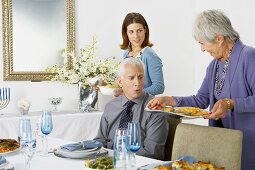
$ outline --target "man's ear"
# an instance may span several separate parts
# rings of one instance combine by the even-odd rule
[[[117,77],[117,81],[118,85],[122,88],[123,84],[122,86],[122,81],[121,77]]]

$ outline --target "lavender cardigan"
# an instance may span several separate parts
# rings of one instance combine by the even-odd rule
[[[226,117],[217,121],[215,120],[209,120],[209,125],[211,126],[222,127],[241,130],[243,133],[243,141],[242,164],[242,170],[255,169],[255,159],[254,155],[255,151],[255,48],[244,45],[241,41],[237,41],[234,46],[232,51],[231,58],[229,62],[229,69],[227,72],[223,89],[220,98],[230,98],[234,100],[234,109],[228,112]],[[216,67],[217,60],[215,58],[209,65],[206,72],[206,75],[201,86],[196,95],[185,97],[175,97],[178,106],[191,106],[195,107],[206,108],[210,105],[211,110],[216,101],[214,94],[215,75]]]

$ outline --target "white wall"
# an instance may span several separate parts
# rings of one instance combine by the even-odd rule
[[[111,0],[106,1],[96,0],[91,1],[87,0],[76,0],[76,26],[77,32],[76,36],[78,49],[89,43],[93,36],[97,36],[98,44],[97,56],[102,58],[112,56],[122,57],[122,52],[119,47],[121,40],[121,27],[123,19],[128,12],[139,12],[145,17],[149,25],[151,40],[154,44],[154,48],[161,58],[164,65],[164,74],[166,89],[164,94],[171,95],[187,95],[194,94],[199,87],[204,76],[206,67],[212,58],[207,54],[201,52],[198,44],[193,39],[191,34],[192,24],[195,15],[205,9],[223,9],[232,21],[233,25],[239,33],[244,43],[255,46],[255,34],[254,1],[250,0],[243,1],[223,0],[195,0],[191,1],[183,0],[170,0],[166,1],[144,0],[131,0],[127,1]],[[13,81],[3,82],[2,63],[0,66],[0,87],[4,86],[8,86],[12,88],[12,101],[4,110],[0,110],[0,113],[5,112],[17,112],[17,100],[20,98],[26,98],[32,101],[31,111],[37,111],[49,107],[48,98],[52,96],[63,96],[63,102],[59,108],[62,109],[73,109],[77,108],[77,102],[78,98],[76,85],[64,85],[54,82],[18,82]],[[101,100],[100,103],[103,103],[107,100]],[[0,41],[0,47],[2,47],[2,41]],[[0,48],[0,53],[2,54],[2,48]],[[0,59],[2,59],[2,55],[0,55]]]

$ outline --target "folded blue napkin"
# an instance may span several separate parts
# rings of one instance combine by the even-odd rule
[[[0,155],[0,165],[1,165],[7,162],[5,158],[5,157]]]
[[[86,140],[88,141],[77,142],[79,143],[67,144],[59,147],[62,149],[65,149],[71,151],[73,151],[83,149],[91,149],[101,147],[104,145],[100,142],[95,140]]]
[[[189,163],[189,165],[191,165],[196,162],[197,162],[197,159],[191,156],[181,156],[183,157],[179,157],[178,160],[183,160]]]

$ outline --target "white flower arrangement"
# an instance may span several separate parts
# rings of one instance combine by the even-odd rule
[[[96,41],[94,37],[91,45],[88,45],[84,47],[86,48],[80,50],[80,56],[76,56],[74,52],[69,52],[66,50],[63,51],[64,63],[59,65],[59,64],[46,68],[46,72],[53,73],[58,73],[50,80],[55,81],[60,81],[64,83],[73,84],[75,84],[81,82],[86,85],[88,85],[91,78],[98,77],[96,78],[101,78],[105,81],[109,83],[111,83],[115,82],[116,77],[116,73],[119,63],[120,62],[117,62],[115,57],[109,57],[109,58],[98,61],[95,60],[96,56],[95,53],[95,49]],[[67,59],[70,55],[72,59],[72,69],[68,68]]]
[[[31,106],[31,102],[27,100],[23,99],[22,99],[18,101],[18,108],[21,110],[29,110],[30,106]]]

